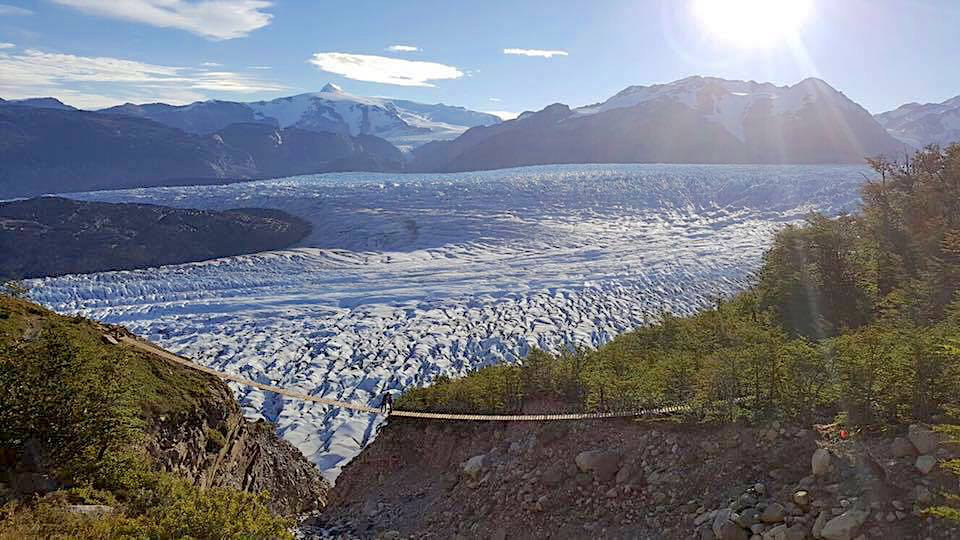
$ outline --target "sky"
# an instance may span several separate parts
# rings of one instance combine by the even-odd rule
[[[909,102],[939,102],[960,94],[960,73],[956,60],[960,46],[960,0],[605,0],[590,2],[559,0],[379,0],[0,0],[0,97],[8,99],[50,95],[81,108],[97,108],[127,102],[163,102],[179,104],[208,99],[253,101],[318,90],[331,81],[350,93],[455,105],[510,115],[560,102],[578,107],[602,101],[628,86],[665,83],[695,74],[791,85],[807,77],[820,77],[875,114]]]

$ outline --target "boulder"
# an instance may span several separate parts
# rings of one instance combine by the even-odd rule
[[[720,445],[717,441],[704,440],[699,445],[703,452],[707,454],[717,454],[720,450]]]
[[[634,471],[634,467],[628,463],[623,466],[617,473],[615,478],[616,484],[624,484],[630,481],[633,475]]]
[[[766,531],[762,535],[762,540],[787,540],[787,529],[786,525],[779,525]]]
[[[817,539],[822,539],[822,532],[829,518],[829,514],[827,510],[822,510],[819,514],[813,525],[812,532],[813,537]]]
[[[725,521],[719,528],[719,535],[716,530],[714,532],[717,540],[749,540],[749,535],[746,530],[742,528],[730,521]]]
[[[846,512],[834,518],[827,521],[821,532],[821,537],[826,540],[852,540],[855,536],[869,515],[869,512],[854,509]]]
[[[915,449],[913,444],[907,439],[903,437],[896,437],[892,442],[890,446],[891,453],[895,457],[907,457],[915,455]]]
[[[621,457],[620,453],[612,450],[592,450],[579,453],[575,459],[576,464],[579,469],[584,472],[589,472],[602,481],[608,481],[613,479],[619,470]]]
[[[801,508],[805,509],[809,507],[811,501],[809,492],[805,490],[799,490],[794,493],[793,500],[795,504]]]
[[[714,535],[717,540],[748,540],[749,536],[745,530],[731,520],[735,516],[730,509],[722,509],[717,511],[714,517],[711,529]]]
[[[940,438],[938,434],[927,427],[917,424],[909,425],[908,432],[908,437],[910,441],[916,449],[919,454],[933,454],[940,442]]]
[[[915,467],[920,473],[925,475],[930,473],[937,464],[937,460],[934,456],[928,455],[922,455],[918,456],[915,462]]]
[[[786,540],[804,540],[807,536],[807,530],[806,526],[800,523],[797,523],[787,528],[786,533]]]
[[[827,449],[819,448],[813,454],[811,461],[812,473],[816,476],[825,476],[830,470],[831,458],[830,453]]]
[[[764,509],[760,515],[760,519],[763,523],[772,524],[784,521],[785,514],[785,510],[784,506],[775,502],[770,504]]]
[[[736,514],[734,520],[737,524],[746,529],[750,528],[760,520],[760,512],[754,508],[747,508]]]
[[[483,454],[479,455],[475,455],[462,464],[463,473],[470,478],[475,481],[479,479],[481,474],[486,469],[487,456]]]

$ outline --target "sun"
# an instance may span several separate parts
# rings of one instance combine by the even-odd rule
[[[812,9],[810,0],[693,0],[692,11],[694,16],[705,31],[718,40],[738,47],[749,48],[771,47],[796,35],[808,18]]]

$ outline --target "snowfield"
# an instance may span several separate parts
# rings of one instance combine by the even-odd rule
[[[856,209],[863,166],[755,166],[579,165],[533,167],[477,173],[414,175],[350,173],[306,176],[220,186],[139,189],[69,195],[81,199],[217,209],[244,207],[276,207],[313,221],[314,233],[298,248],[159,268],[35,280],[33,297],[55,310],[121,324],[171,350],[221,370],[320,396],[377,405],[382,391],[426,384],[439,375],[460,375],[483,365],[520,360],[532,346],[554,350],[573,345],[600,346],[617,334],[654,320],[664,310],[684,315],[747,286],[774,231],[814,210],[832,213]],[[381,417],[296,401],[233,385],[246,414],[276,422],[280,433],[313,460],[330,479],[375,436]]]

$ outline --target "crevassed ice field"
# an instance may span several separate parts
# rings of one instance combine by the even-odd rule
[[[685,315],[748,285],[775,230],[816,210],[832,214],[855,209],[865,168],[853,166],[576,165],[531,167],[478,173],[419,175],[349,173],[305,176],[220,186],[139,189],[69,195],[81,199],[215,209],[265,207],[281,209],[310,220],[315,229],[299,248],[144,270],[68,276],[34,281],[33,297],[56,310],[121,324],[167,348],[220,370],[315,395],[376,405],[382,391],[426,384],[439,375],[459,375],[490,363],[519,361],[533,346],[555,351],[571,345],[598,346],[623,332],[656,319],[664,311]],[[233,385],[247,415],[276,422],[280,433],[319,465],[329,479],[374,436],[381,417],[296,401]]]

